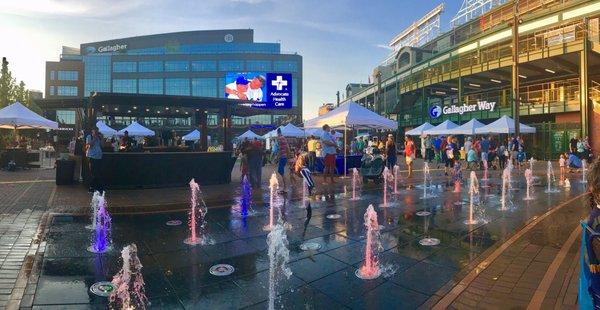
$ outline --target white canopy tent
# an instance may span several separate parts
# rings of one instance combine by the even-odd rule
[[[0,110],[0,128],[19,130],[17,129],[58,129],[58,123],[47,119],[37,114],[18,102],[16,102]]]
[[[284,126],[281,126],[277,128],[281,129],[282,135],[286,137],[302,138],[306,137],[305,136],[304,130],[303,130],[296,126],[290,123],[289,123]],[[276,129],[275,129],[262,136],[262,137],[266,139],[270,138],[278,136],[277,135],[277,129]]]
[[[449,134],[451,129],[458,127],[458,125],[449,120],[447,120],[433,128],[426,130],[424,130],[422,134],[431,135],[445,135]]]
[[[414,136],[419,136],[423,134],[423,131],[431,129],[435,127],[436,126],[432,125],[428,122],[425,123],[417,127],[405,132],[405,135]]]
[[[397,130],[398,126],[397,122],[382,116],[362,106],[355,102],[349,102],[323,115],[304,122],[304,128],[322,128],[322,126],[326,124],[335,129],[342,129],[344,132],[344,177],[347,173],[347,162],[346,158],[347,132],[348,129],[372,129],[393,130]]]
[[[515,133],[515,121],[506,114],[497,120],[483,127],[478,128],[474,131],[478,134],[493,134],[491,133],[500,134],[510,134]],[[520,124],[520,133],[536,133],[536,128],[522,124]]]
[[[117,130],[114,129],[105,124],[103,121],[98,121],[96,124],[96,126],[101,134],[106,137],[112,137],[117,135]]]
[[[322,126],[326,124],[333,128],[371,129],[397,130],[398,126],[397,122],[389,119],[378,114],[354,102],[349,102],[321,116],[305,121],[304,126],[306,128],[322,128]]]
[[[475,135],[477,129],[485,126],[486,125],[482,123],[477,120],[477,119],[473,118],[468,122],[457,127],[453,129],[449,130],[449,134],[462,135]]]
[[[255,138],[260,139],[264,139],[263,137],[257,134],[250,130],[248,130],[236,138],[239,140],[244,140],[246,137],[248,140],[252,140]]]
[[[117,134],[119,136],[123,136],[125,131],[127,131],[129,135],[129,136],[138,137],[155,136],[155,132],[143,126],[136,122],[134,122],[130,124],[130,125],[123,129],[118,131]]]

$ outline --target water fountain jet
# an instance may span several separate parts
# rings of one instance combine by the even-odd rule
[[[137,247],[134,243],[123,248],[121,255],[123,261],[123,265],[121,269],[113,278],[112,283],[115,287],[114,292],[110,295],[109,304],[109,309],[146,309],[146,305],[148,305],[148,300],[146,296],[144,287],[145,283],[141,271],[142,267],[143,267],[137,255]]]
[[[289,255],[288,242],[283,223],[279,219],[277,224],[273,226],[267,237],[269,264],[269,281],[268,304],[268,310],[275,310],[275,303],[277,295],[277,291],[280,280],[278,276],[283,274],[288,280],[292,274],[292,270],[287,266],[290,258]]]
[[[379,231],[380,227],[377,218],[377,214],[372,205],[369,205],[364,215],[364,224],[366,228],[365,260],[363,264],[355,273],[357,277],[368,280],[377,278],[381,275],[381,271],[379,267],[378,258],[379,253],[382,249],[380,241],[380,233]]]
[[[88,247],[88,251],[95,253],[103,253],[109,250],[111,243],[111,238],[112,220],[110,215],[107,209],[106,202],[103,195],[98,198],[98,209],[97,213],[95,217],[93,238],[92,240],[92,244]]]

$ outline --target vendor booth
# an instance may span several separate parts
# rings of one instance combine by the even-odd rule
[[[58,124],[41,116],[30,110],[19,102],[16,102],[0,110],[0,128],[9,129],[13,130],[15,141],[17,141],[18,135],[18,130],[27,129],[58,129]],[[32,151],[24,147],[7,147],[5,151],[0,154],[0,167],[6,167],[10,161],[14,167],[28,167],[28,158],[32,158],[29,155]],[[43,147],[35,152],[39,152],[40,165],[45,164],[50,168],[54,167],[55,153],[53,147]]]
[[[424,131],[434,128],[435,126],[430,124],[430,123],[427,122],[417,127],[405,132],[405,135],[410,136],[420,136],[422,135]]]
[[[398,127],[396,121],[391,120],[380,115],[354,102],[349,102],[321,116],[305,121],[304,128],[321,128],[326,124],[337,130],[342,130],[344,134],[344,154],[343,158],[344,164],[338,172],[340,174],[346,175],[349,168],[348,161],[351,159],[347,155],[348,130],[367,129],[396,130]],[[354,163],[354,159],[350,160]]]
[[[201,185],[229,183],[231,179],[231,174],[235,161],[231,148],[231,120],[233,116],[244,117],[266,113],[265,111],[247,106],[243,101],[218,98],[212,98],[185,96],[135,94],[108,93],[94,93],[88,98],[41,99],[35,101],[42,109],[49,110],[69,109],[83,112],[78,126],[86,129],[86,135],[97,120],[131,119],[127,127],[117,131],[120,137],[126,129],[130,136],[145,140],[134,149],[120,152],[104,152],[101,162],[101,179],[107,189],[124,188],[143,188],[181,186],[186,186],[193,177]],[[199,141],[192,147],[181,145],[163,145],[157,144],[160,139],[151,137],[161,135],[161,126],[151,122],[156,118],[165,119],[189,120],[187,130],[192,131],[183,140]],[[208,147],[208,114],[217,116],[217,128],[212,130],[219,135],[220,147]],[[89,182],[89,168],[84,159],[82,173],[84,184]]]

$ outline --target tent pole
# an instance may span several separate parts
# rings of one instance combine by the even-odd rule
[[[346,125],[344,127],[344,178],[348,177],[347,176],[347,149],[346,151],[347,145],[347,133],[348,129]]]

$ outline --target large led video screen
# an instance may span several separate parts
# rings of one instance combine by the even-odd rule
[[[288,73],[243,72],[230,72],[226,74],[225,80],[224,97],[230,99],[250,101],[253,107],[261,108],[282,109],[288,109],[292,107],[292,76]]]

